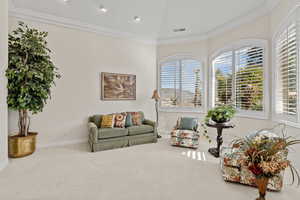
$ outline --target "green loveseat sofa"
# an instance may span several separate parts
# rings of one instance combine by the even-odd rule
[[[150,120],[144,119],[144,113],[140,112],[142,116],[142,126],[134,126],[123,128],[99,128],[102,119],[102,115],[96,115],[89,117],[88,123],[89,135],[89,142],[92,152],[101,151],[111,149],[126,147],[140,144],[153,143],[157,143],[157,130],[156,123]]]

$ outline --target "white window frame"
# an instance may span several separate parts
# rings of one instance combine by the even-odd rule
[[[258,46],[264,49],[263,68],[264,66],[264,80],[263,99],[263,103],[264,111],[247,111],[238,109],[236,116],[239,117],[251,118],[260,119],[270,119],[269,113],[270,109],[269,101],[270,103],[269,82],[269,65],[268,61],[269,57],[268,42],[267,40],[257,39],[244,39],[246,40],[241,40],[225,47],[220,49],[211,55],[209,59],[210,66],[209,69],[209,107],[211,110],[214,106],[215,100],[215,73],[214,69],[213,64],[214,59],[226,52],[231,51],[235,52],[235,51],[245,47],[254,46]],[[233,59],[233,75],[235,76],[236,68],[235,63],[235,59]],[[233,98],[235,98],[235,85],[233,85]],[[235,80],[234,76],[233,80]]]
[[[273,83],[272,92],[273,92],[271,105],[272,103],[272,121],[274,121],[280,123],[284,123],[288,125],[293,127],[300,128],[300,112],[299,114],[300,108],[300,75],[298,76],[297,87],[298,96],[297,107],[297,115],[295,118],[295,123],[294,121],[284,120],[281,116],[277,114],[276,109],[276,105],[277,101],[276,96],[278,85],[277,83],[278,79],[278,70],[279,66],[277,65],[276,58],[276,43],[278,38],[282,33],[291,23],[296,22],[297,29],[300,29],[300,5],[296,5],[290,12],[287,16],[281,23],[276,30],[275,34],[273,35],[272,42],[272,50],[273,48],[272,57],[272,64],[274,68],[272,72],[272,79]],[[299,50],[300,46],[300,31],[298,33],[297,31],[297,47],[298,51],[297,56],[297,71],[299,75],[300,69],[300,54]]]
[[[203,84],[201,96],[202,106],[198,108],[183,107],[171,108],[166,107],[162,107],[160,101],[159,104],[159,111],[162,112],[175,112],[196,113],[202,113],[202,114],[206,113],[207,107],[207,82],[205,74],[207,74],[205,62],[203,60],[196,57],[191,54],[187,53],[183,53],[185,54],[177,54],[170,56],[168,56],[162,59],[158,62],[157,69],[157,90],[161,93],[160,88],[161,90],[160,76],[161,68],[165,63],[172,62],[180,60],[195,60],[199,62],[201,67],[201,74],[200,72],[201,77],[201,81]]]

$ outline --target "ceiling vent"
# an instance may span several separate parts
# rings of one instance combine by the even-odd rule
[[[186,28],[180,28],[176,29],[173,29],[174,32],[182,32],[186,31]]]

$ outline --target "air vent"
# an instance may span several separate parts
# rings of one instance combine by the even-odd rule
[[[182,32],[186,31],[186,28],[180,28],[176,29],[173,29],[174,32]]]

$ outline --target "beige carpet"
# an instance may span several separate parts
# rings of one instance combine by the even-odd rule
[[[189,149],[170,147],[166,139],[162,139],[156,144],[141,145],[127,148],[94,153],[90,153],[86,144],[77,145],[55,148],[47,148],[38,150],[35,154],[29,157],[21,159],[11,160],[9,166],[0,173],[0,199],[7,200],[117,200],[170,200],[197,199],[220,200],[254,200],[257,195],[257,189],[237,184],[226,183],[222,180],[217,159],[210,156],[207,152],[208,144],[204,142],[196,152]],[[300,198],[300,188],[290,187],[286,186],[284,190],[280,193],[269,193],[268,199],[273,200],[296,200]]]

